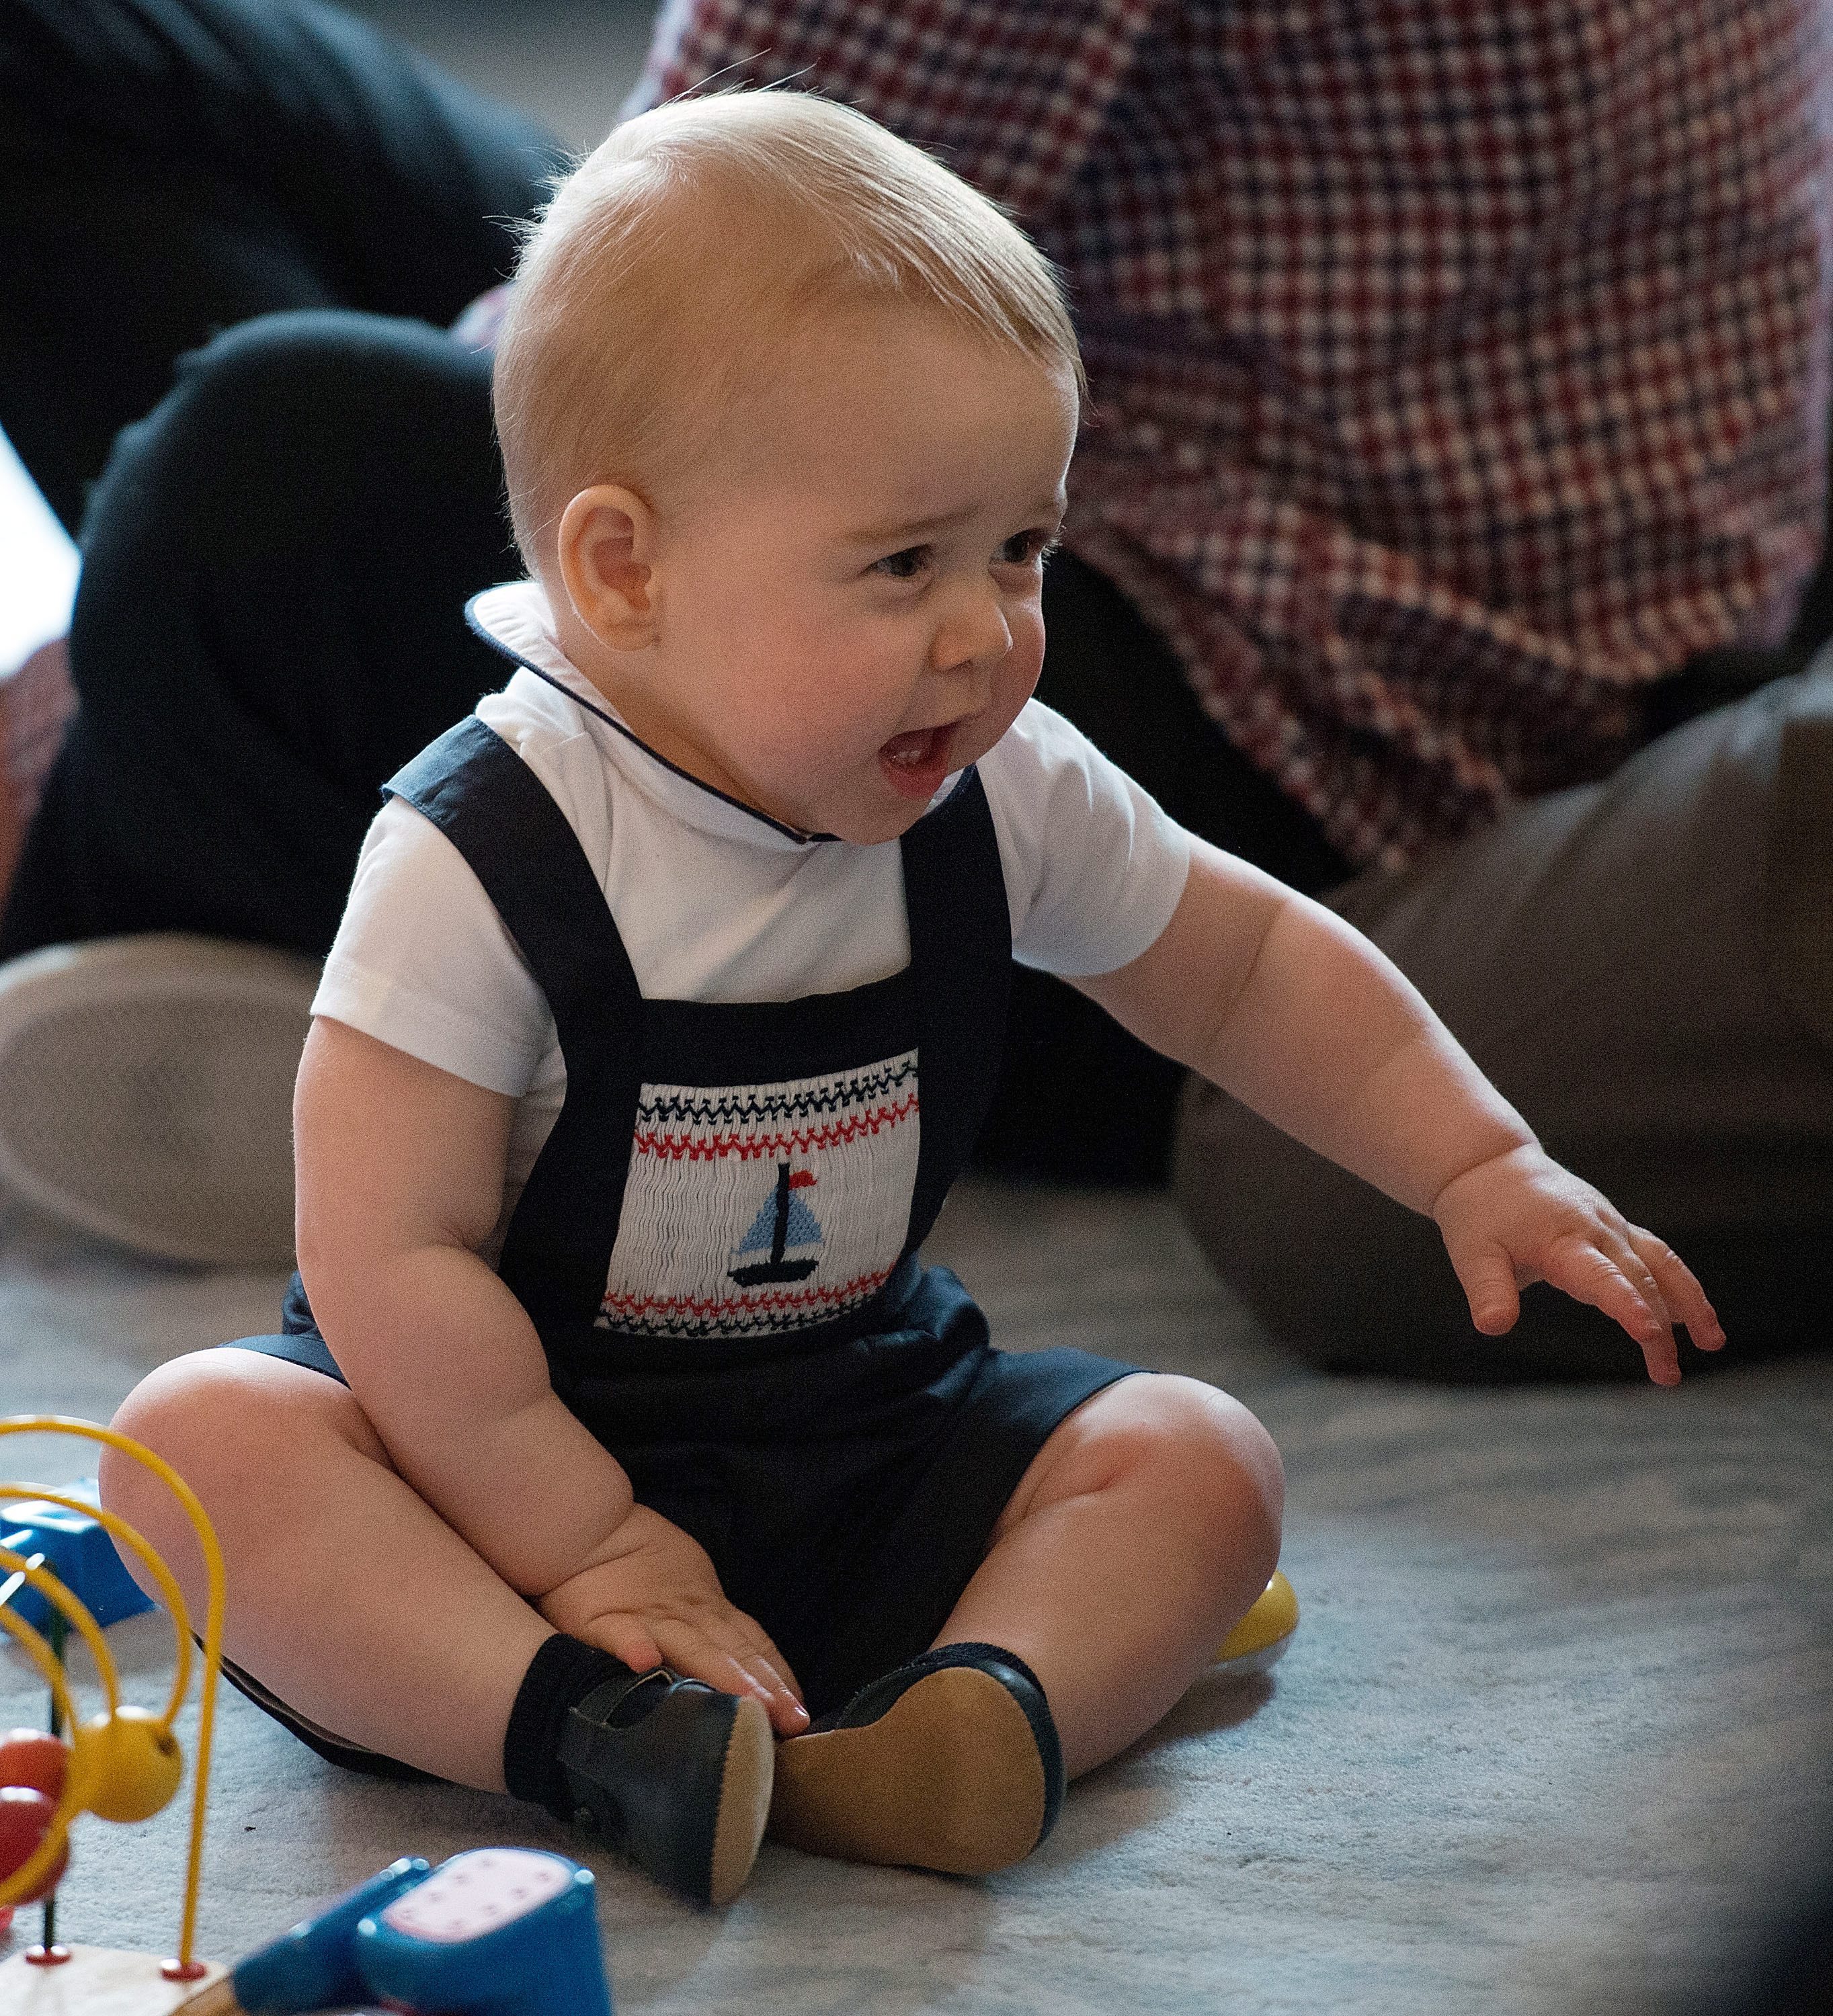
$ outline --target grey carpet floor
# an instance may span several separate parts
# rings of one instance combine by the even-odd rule
[[[521,1807],[465,1791],[382,1787],[339,1773],[230,1695],[214,1784],[200,1949],[229,1959],[404,1852],[434,1858],[501,1840],[561,1846],[598,1870],[609,1971],[625,2016],[762,2012],[1671,2012],[1737,1980],[1827,1840],[1826,1774],[1833,1720],[1833,1364],[1825,1356],[1723,1373],[1667,1394],[1648,1387],[1493,1392],[1326,1380],[1284,1359],[1201,1265],[1162,1200],[1068,1195],[973,1183],[957,1194],[934,1247],[976,1287],[1009,1347],[1071,1341],[1213,1379],[1256,1408],[1285,1452],[1290,1492],[1286,1560],[1305,1611],[1291,1654],[1264,1680],[1200,1683],[1154,1736],[1072,1790],[1057,1832],[1028,1863],[984,1883],[840,1866],[767,1845],[750,1887],[725,1913],[697,1913]],[[155,1269],[88,1244],[15,1208],[0,1214],[0,1410],[61,1409],[101,1419],[142,1371],[173,1352],[272,1326],[277,1282]],[[171,1949],[185,1824],[175,1809],[139,1828],[81,1822],[61,1904],[66,1935],[99,1943]],[[52,1484],[94,1467],[76,1444],[0,1442],[0,1473]],[[157,1705],[170,1651],[156,1618],[113,1634],[139,1697]],[[13,1652],[0,1655],[0,1718],[37,1721],[41,1691]]]

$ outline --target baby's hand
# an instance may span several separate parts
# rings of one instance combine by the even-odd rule
[[[1711,1305],[1691,1271],[1658,1237],[1629,1223],[1598,1191],[1551,1160],[1536,1146],[1525,1146],[1478,1165],[1446,1185],[1432,1209],[1478,1330],[1499,1335],[1512,1328],[1519,1312],[1518,1287],[1543,1280],[1613,1317],[1642,1348],[1651,1379],[1669,1386],[1680,1380],[1673,1323],[1683,1323],[1698,1348],[1716,1351],[1725,1339]]]
[[[562,1632],[607,1651],[640,1673],[662,1665],[728,1694],[748,1694],[762,1701],[780,1736],[798,1734],[808,1723],[798,1684],[783,1657],[758,1623],[726,1600],[708,1553],[689,1535],[647,1507],[636,1504],[588,1564],[538,1602],[542,1616]]]

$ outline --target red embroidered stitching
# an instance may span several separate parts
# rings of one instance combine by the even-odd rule
[[[723,1298],[640,1294],[626,1291],[608,1291],[601,1302],[601,1314],[614,1313],[627,1319],[646,1315],[689,1316],[703,1319],[734,1315],[752,1316],[833,1305],[874,1293],[889,1277],[891,1269],[887,1268],[859,1276],[841,1286]]]

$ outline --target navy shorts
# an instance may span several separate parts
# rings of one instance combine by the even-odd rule
[[[567,1381],[562,1396],[628,1471],[638,1500],[686,1530],[708,1552],[728,1599],[762,1624],[798,1676],[811,1715],[819,1716],[931,1644],[985,1554],[993,1528],[1028,1466],[1056,1427],[1089,1397],[1141,1368],[1066,1348],[1014,1353],[992,1348],[983,1313],[949,1270],[912,1268],[909,1289],[892,1299],[892,1325],[804,1352],[793,1347],[736,1368],[696,1370],[690,1347],[673,1344],[640,1369]],[[290,1299],[287,1332],[234,1344],[344,1380],[301,1297]],[[239,1671],[225,1669],[233,1682],[326,1756],[394,1777],[409,1769],[338,1743]]]

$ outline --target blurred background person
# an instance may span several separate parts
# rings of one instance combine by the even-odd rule
[[[1686,0],[1655,12],[1614,0],[1280,9],[1208,0],[944,1],[915,15],[885,0],[686,0],[663,9],[629,110],[692,88],[781,82],[844,99],[942,158],[1016,215],[1068,278],[1094,394],[1044,596],[1050,642],[1040,689],[1194,830],[1342,909],[1417,981],[1500,1089],[1540,1118],[1547,1146],[1694,1257],[1741,1355],[1806,1345],[1833,1273],[1833,674],[1802,669],[1833,619],[1820,579],[1828,339],[1827,58],[1815,0]],[[0,423],[85,554],[68,657],[78,698],[0,923],[0,954],[174,931],[316,959],[329,944],[380,781],[500,679],[461,616],[468,595],[514,572],[488,423],[490,300],[562,154],[553,137],[336,9],[275,0],[0,0],[0,135],[11,304],[0,339]],[[1175,1180],[1198,1242],[1281,1337],[1323,1363],[1461,1378],[1636,1371],[1587,1317],[1532,1298],[1507,1340],[1476,1340],[1429,1225],[1297,1148],[1216,1093],[1194,1091],[1060,982],[1020,972],[1006,1082],[981,1153],[991,1168],[1082,1182]],[[105,998],[140,1031],[175,988],[169,946],[0,974],[0,1165],[56,1155],[23,1121],[7,1045],[99,1111],[117,1150],[107,1223],[128,1233],[249,1149],[233,1126],[190,1137],[189,1182],[171,1180],[171,1126],[135,1160],[134,1101],[81,1017]],[[166,1047],[195,1056],[208,1004],[216,1077],[247,1084],[283,1055],[232,963],[190,977]],[[102,1157],[85,1152],[40,1186],[81,1217]]]

